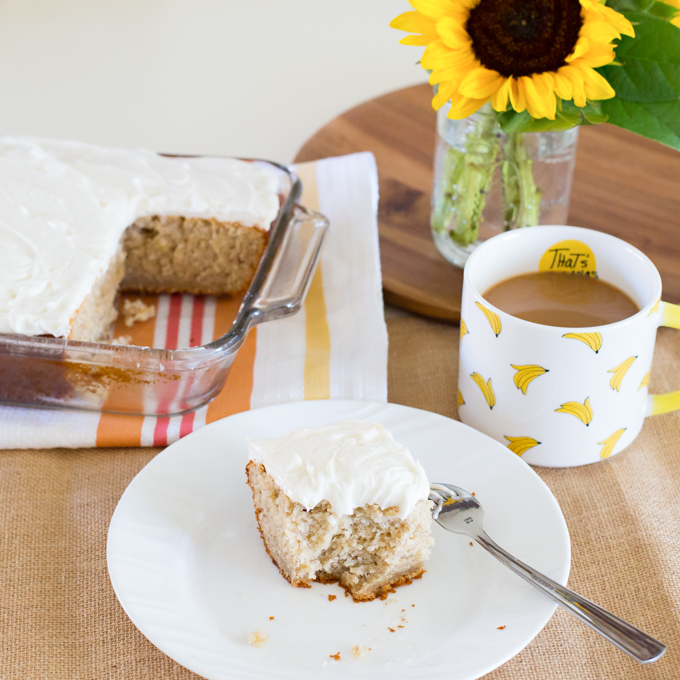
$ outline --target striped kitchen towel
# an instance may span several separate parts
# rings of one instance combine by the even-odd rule
[[[318,267],[302,310],[297,315],[258,326],[250,331],[234,362],[223,391],[207,405],[187,414],[173,417],[127,416],[71,411],[0,406],[0,449],[111,446],[164,446],[213,421],[238,412],[277,403],[307,399],[340,398],[387,401],[387,337],[382,300],[377,223],[378,185],[375,158],[368,152],[302,164],[294,167],[303,184],[301,204],[324,213],[331,223]],[[132,335],[132,343],[169,349],[205,344],[228,332],[241,300],[179,295],[140,296],[156,306],[156,317],[127,329],[120,320],[114,335]]]

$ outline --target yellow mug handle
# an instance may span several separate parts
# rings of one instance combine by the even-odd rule
[[[656,415],[665,413],[680,409],[680,390],[676,391],[657,395],[650,395],[651,404],[650,415]],[[666,302],[662,302],[662,309],[661,326],[680,329],[680,306]]]

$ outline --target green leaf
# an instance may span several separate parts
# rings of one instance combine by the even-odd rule
[[[652,14],[652,15],[665,17],[669,16],[673,16],[677,9],[663,2],[659,2],[655,0],[608,0],[607,6],[619,12],[636,12]]]
[[[679,10],[675,7],[664,2],[654,2],[652,6],[648,11],[651,15],[665,19],[673,19]]]
[[[562,113],[576,115],[578,116],[578,125],[600,124],[607,121],[607,115],[602,112],[601,102],[588,101],[585,107],[581,108],[577,107],[572,100],[561,102],[562,108]]]
[[[615,98],[602,102],[603,111],[608,115],[610,123],[680,150],[680,106],[677,101],[669,102],[634,102]]]
[[[677,100],[680,95],[680,29],[664,20],[637,12],[626,12],[626,17],[633,22],[640,22],[635,26],[636,38],[623,36],[616,50],[616,58],[620,65],[608,65],[597,69],[607,80],[615,90],[617,98],[637,102],[653,102]]]
[[[651,16],[650,12],[661,13],[660,3],[650,3],[645,13],[624,11],[626,17],[635,24],[636,38],[623,37],[616,50],[617,65],[612,64],[598,69],[616,91],[616,98],[601,102],[602,112],[607,115],[610,123],[680,150],[680,29],[663,19]],[[626,3],[643,4],[643,0],[615,0],[608,5],[617,8]]]
[[[556,112],[556,120],[550,120],[545,118],[537,119],[532,118],[526,110],[518,113],[511,109],[496,115],[503,131],[508,134],[515,133],[558,131],[568,130],[578,125],[586,125],[607,122],[607,115],[603,113],[599,102],[588,102],[587,106],[583,108],[576,107],[572,101],[561,101],[561,107]]]

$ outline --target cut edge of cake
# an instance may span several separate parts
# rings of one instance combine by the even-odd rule
[[[419,501],[412,512],[404,519],[399,519],[397,507],[382,509],[377,505],[367,505],[355,509],[352,515],[335,516],[328,501],[323,501],[311,510],[292,500],[277,486],[263,464],[250,461],[246,467],[247,480],[252,492],[257,523],[266,551],[283,576],[294,586],[308,588],[311,582],[338,583],[355,602],[384,599],[397,588],[422,577],[433,541],[430,531],[432,521],[430,500]]]
[[[176,293],[233,296],[244,292],[250,284],[268,242],[268,233],[259,228],[201,218],[158,215],[140,218],[125,231],[117,252],[104,273],[97,281],[72,318],[68,340],[94,342],[111,341],[113,324],[117,317],[116,300],[119,292],[160,293]]]

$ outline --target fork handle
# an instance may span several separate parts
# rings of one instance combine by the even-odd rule
[[[550,597],[558,604],[585,623],[610,642],[641,664],[651,663],[661,657],[666,650],[666,646],[642,631],[594,603],[552,580],[514,557],[494,542],[484,531],[473,536],[478,543],[501,562],[529,583]]]

